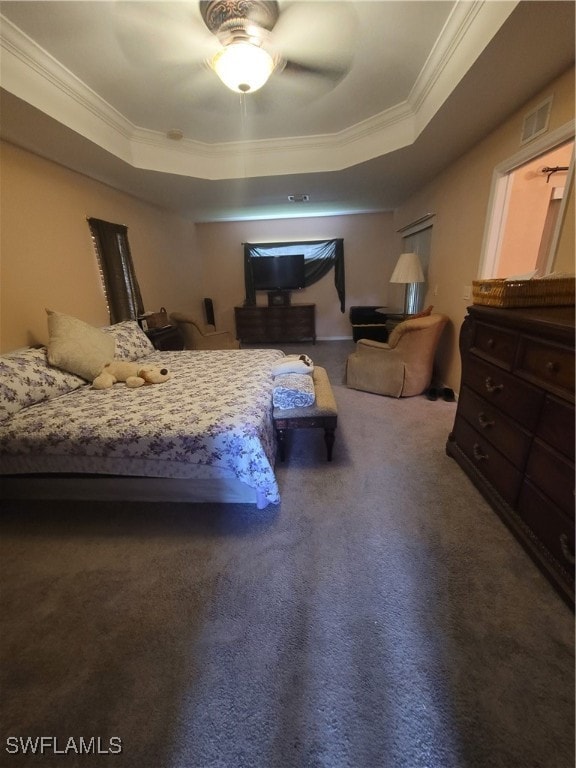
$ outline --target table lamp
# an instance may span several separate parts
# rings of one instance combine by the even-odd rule
[[[415,253],[402,253],[400,256],[390,279],[391,283],[405,284],[404,305],[404,315],[408,315],[408,285],[425,281],[424,275],[418,255]]]

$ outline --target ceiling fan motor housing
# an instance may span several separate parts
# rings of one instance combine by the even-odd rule
[[[248,23],[265,30],[271,31],[279,18],[279,8],[277,0],[200,0],[200,9],[202,17],[208,28],[212,33],[218,35],[223,32],[237,27],[244,30],[248,27]]]

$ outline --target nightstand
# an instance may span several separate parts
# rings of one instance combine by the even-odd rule
[[[156,349],[162,351],[178,351],[182,350],[184,346],[182,338],[176,326],[170,325],[161,328],[149,329],[144,331],[153,344]]]

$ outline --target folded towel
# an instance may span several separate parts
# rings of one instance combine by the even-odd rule
[[[283,374],[277,376],[274,381],[273,394],[273,404],[275,408],[286,409],[310,406],[314,404],[315,398],[314,383],[312,377],[306,374]]]
[[[287,355],[279,362],[272,367],[272,375],[275,376],[292,373],[297,374],[307,374],[311,375],[313,373],[314,367],[312,360],[305,354],[299,355]]]

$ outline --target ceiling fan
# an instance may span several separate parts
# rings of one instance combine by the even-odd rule
[[[275,0],[199,0],[196,13],[185,10],[193,5],[188,3],[148,3],[132,2],[119,4],[118,11],[129,22],[123,29],[120,42],[129,57],[147,67],[156,65],[178,67],[181,74],[185,66],[196,78],[194,89],[205,95],[209,82],[203,80],[198,69],[210,74],[216,73],[227,87],[238,93],[252,93],[260,89],[272,76],[280,92],[313,97],[332,89],[347,73],[351,66],[356,42],[357,16],[352,3],[341,0],[279,2]],[[142,37],[133,37],[131,33],[138,32]]]
[[[272,72],[305,73],[339,80],[347,72],[347,62],[334,60],[315,66],[284,57],[276,45],[273,31],[280,18],[280,9],[277,0],[200,0],[199,4],[202,17],[210,32],[217,37],[223,48],[208,62],[224,83],[232,90],[242,93],[254,92],[266,83]],[[299,23],[309,25],[311,20],[302,17]],[[318,35],[327,31],[318,29]],[[324,9],[323,13],[329,13],[331,9]]]
[[[270,32],[278,20],[279,14],[278,3],[273,0],[200,0],[200,10],[204,21],[209,30],[218,37],[222,47],[209,63],[224,84],[232,90],[242,93],[254,92],[264,85],[280,61],[270,45]]]

